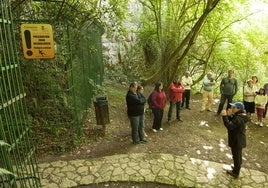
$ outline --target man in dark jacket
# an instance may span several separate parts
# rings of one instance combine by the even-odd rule
[[[127,112],[128,117],[130,121],[131,126],[131,130],[132,138],[134,144],[138,144],[142,142],[147,142],[147,141],[144,135],[143,128],[143,124],[140,122],[143,121],[144,109],[144,105],[146,102],[146,98],[138,92],[137,91],[137,83],[133,82],[132,82],[129,87],[129,91],[128,91],[126,96]]]
[[[233,158],[234,165],[233,170],[228,170],[227,173],[235,178],[238,178],[240,172],[242,161],[242,149],[246,147],[246,133],[245,135],[246,129],[246,124],[249,120],[249,119],[244,109],[244,104],[240,102],[236,102],[234,103],[230,103],[231,108],[227,110],[222,110],[221,114],[222,116],[223,122],[228,131],[228,141],[229,147],[231,147]]]

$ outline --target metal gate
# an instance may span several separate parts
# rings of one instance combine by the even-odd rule
[[[25,187],[30,188],[41,187],[36,160],[35,152],[35,148],[31,139],[32,138],[30,128],[28,121],[25,99],[26,94],[23,87],[17,50],[15,44],[15,39],[13,31],[13,26],[10,5],[8,0],[0,0],[0,63],[1,67],[0,82],[0,158],[0,187],[18,187],[23,188]]]

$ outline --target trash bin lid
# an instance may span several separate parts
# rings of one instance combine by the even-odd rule
[[[97,101],[102,100],[107,100],[107,97],[105,96],[99,96],[101,97],[96,97],[96,99]]]
[[[108,101],[106,100],[95,100],[94,102],[94,106],[97,106],[108,105]]]

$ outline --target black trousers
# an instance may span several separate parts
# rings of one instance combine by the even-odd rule
[[[239,175],[242,163],[242,148],[240,147],[231,147],[231,148],[233,159],[234,164],[233,173]]]
[[[217,114],[220,114],[223,108],[226,101],[227,99],[227,105],[226,109],[230,108],[230,104],[228,103],[232,103],[233,97],[233,95],[226,95],[222,94],[221,96],[220,103],[218,107]]]
[[[152,110],[154,117],[153,124],[152,128],[158,130],[161,128],[162,124],[162,122],[164,111],[163,109],[158,109],[152,108]]]
[[[187,109],[188,107],[189,109],[190,97],[190,90],[185,90],[185,93],[184,91],[181,105],[182,108],[184,106],[184,102]]]

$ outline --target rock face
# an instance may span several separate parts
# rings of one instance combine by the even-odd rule
[[[128,33],[124,36],[117,30],[121,29],[119,28],[114,29],[113,33],[109,33],[109,34],[105,33],[102,37],[103,45],[103,50],[104,62],[107,64],[113,65],[118,63],[119,61],[120,63],[120,58],[124,56],[127,52],[127,50],[131,48],[135,43],[136,37],[135,33],[137,30],[140,20],[141,7],[135,0],[131,0],[129,1],[128,10],[128,14],[130,14],[130,16],[126,18],[122,26],[126,28]],[[107,19],[106,17],[106,23],[110,22],[108,17]]]

